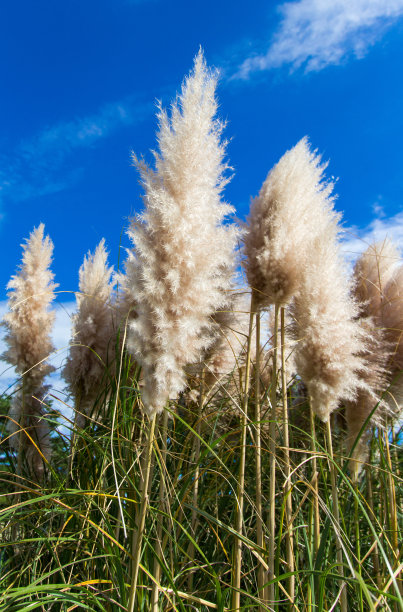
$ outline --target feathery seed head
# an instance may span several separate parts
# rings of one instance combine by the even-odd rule
[[[54,276],[49,267],[52,260],[53,244],[48,236],[44,237],[44,225],[40,224],[38,228],[34,229],[29,238],[23,246],[23,257],[19,272],[8,282],[8,301],[9,311],[4,315],[3,324],[7,330],[5,341],[8,347],[3,355],[4,359],[14,366],[19,374],[23,374],[29,370],[31,379],[37,378],[39,382],[54,369],[44,361],[54,350],[50,337],[55,315],[47,309],[54,298],[54,291],[57,285],[53,283]]]
[[[143,183],[145,211],[132,224],[128,232],[136,251],[126,262],[127,286],[136,305],[136,318],[129,324],[127,346],[142,366],[145,381],[143,400],[146,411],[150,414],[160,411],[169,397],[176,397],[185,385],[185,366],[198,360],[200,355],[213,341],[211,333],[211,316],[218,310],[228,307],[234,263],[234,250],[238,232],[234,225],[226,225],[221,222],[234,209],[221,201],[221,192],[227,180],[225,176],[227,166],[224,162],[225,144],[221,140],[223,124],[215,118],[217,103],[215,98],[216,76],[208,69],[201,51],[195,59],[193,71],[183,83],[181,93],[172,105],[170,115],[160,108],[158,138],[159,152],[155,153],[155,170],[134,158]]]
[[[365,252],[358,258],[354,268],[353,276],[355,281],[354,294],[362,306],[364,315],[374,317],[379,324],[382,310],[384,288],[392,277],[393,271],[399,260],[399,254],[396,248],[390,240],[386,239],[382,242],[375,243],[369,246]]]
[[[44,384],[44,378],[55,369],[47,363],[47,359],[54,349],[51,339],[51,333],[55,317],[54,312],[47,310],[54,297],[54,291],[57,285],[53,283],[54,276],[49,267],[52,260],[53,244],[49,237],[44,237],[44,225],[40,224],[38,228],[34,229],[29,238],[23,246],[23,257],[19,272],[8,283],[8,300],[9,310],[4,316],[2,325],[7,329],[5,340],[8,347],[1,357],[12,364],[22,379],[20,390],[14,395],[10,408],[9,416],[16,421],[10,425],[11,433],[16,433],[11,439],[12,447],[21,454],[33,476],[39,479],[43,476],[43,460],[34,444],[36,444],[46,458],[50,457],[49,426],[43,418],[43,408],[41,402],[48,389]],[[29,434],[25,432],[18,433],[23,427]]]
[[[401,413],[403,402],[403,266],[399,266],[395,271],[384,289],[384,305],[382,311],[382,319],[385,336],[390,348],[390,352],[388,364],[388,368],[390,375],[391,386],[388,390],[388,394],[389,398],[388,403],[396,417]]]
[[[373,426],[384,426],[386,417],[391,413],[390,403],[383,395],[391,379],[393,368],[392,363],[394,350],[396,346],[396,338],[387,333],[384,315],[388,316],[390,309],[386,292],[392,287],[391,281],[399,258],[398,251],[389,239],[370,245],[364,253],[357,259],[353,274],[353,293],[357,300],[359,308],[358,322],[366,336],[366,345],[363,355],[367,368],[360,375],[366,386],[366,390],[362,389],[354,401],[347,402],[346,407],[347,435],[347,445],[350,450],[365,422],[370,417],[367,428],[358,442],[353,452],[352,470],[353,476],[357,477],[363,464],[368,456],[368,446],[369,432]],[[392,307],[391,311],[397,311]]]
[[[365,369],[365,364],[362,356],[365,348],[365,335],[357,321],[357,308],[351,296],[351,286],[346,271],[346,267],[341,257],[338,241],[338,216],[326,201],[317,199],[317,206],[311,210],[317,230],[316,237],[310,243],[309,259],[302,275],[299,293],[296,294],[292,308],[294,320],[294,331],[297,342],[295,353],[296,368],[307,387],[313,410],[323,421],[327,421],[331,413],[342,400],[354,399],[359,388],[365,387],[365,383],[360,379],[360,375]]]
[[[111,280],[114,269],[106,264],[108,255],[103,238],[96,249],[94,254],[88,253],[79,271],[79,292],[76,297],[77,303],[77,310],[72,319],[73,324],[72,337],[69,355],[63,370],[63,375],[74,395],[82,413],[89,414],[99,390],[99,385],[105,373],[105,369],[113,359],[115,351],[114,335],[115,331],[115,320],[113,304],[113,284]],[[79,424],[84,424],[84,419],[78,419]]]
[[[285,154],[269,173],[258,196],[253,200],[248,220],[249,224],[244,241],[246,259],[245,264],[249,285],[255,290],[258,307],[275,303],[284,305],[288,303],[298,290],[301,277],[309,255],[312,240],[321,229],[315,216],[318,208],[322,208],[333,214],[331,193],[334,185],[330,182],[325,182],[323,174],[326,166],[316,152],[310,149],[306,136]]]

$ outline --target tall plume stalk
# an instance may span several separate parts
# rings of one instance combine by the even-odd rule
[[[340,534],[339,505],[329,417],[341,400],[354,400],[358,389],[366,387],[360,375],[366,370],[362,355],[365,351],[363,330],[357,321],[357,308],[351,297],[351,287],[340,252],[338,241],[338,216],[333,209],[330,196],[332,185],[327,183],[326,189],[317,192],[321,196],[318,207],[312,208],[312,214],[321,228],[311,244],[311,257],[302,277],[299,291],[294,300],[292,311],[294,319],[294,329],[297,342],[295,354],[296,369],[307,387],[312,410],[325,424],[330,466],[334,518],[336,529]],[[342,548],[338,543],[337,550],[337,560],[340,575],[344,576],[342,567],[343,559]],[[341,612],[347,612],[347,596],[345,583],[341,593]]]
[[[162,411],[168,399],[176,397],[186,386],[185,368],[187,364],[196,362],[213,341],[211,316],[218,310],[227,308],[234,265],[234,250],[238,232],[234,225],[223,225],[223,219],[234,210],[221,200],[222,191],[228,180],[224,175],[228,167],[223,161],[226,146],[221,140],[223,124],[215,118],[217,107],[215,96],[216,75],[209,70],[200,51],[195,60],[193,71],[183,84],[181,92],[172,105],[170,115],[160,107],[159,113],[158,152],[154,153],[155,170],[133,157],[140,173],[145,193],[144,198],[145,210],[130,227],[129,235],[135,246],[135,252],[126,263],[127,286],[136,302],[136,318],[129,323],[127,345],[143,369],[144,381],[142,401],[146,412],[154,424],[156,414]],[[134,564],[129,612],[133,611],[137,579],[138,565]],[[136,550],[141,546],[142,535],[139,524],[134,546]]]
[[[214,341],[203,355],[202,361],[198,364],[193,364],[188,370],[189,374],[199,374],[200,390],[198,401],[198,413],[196,423],[196,434],[193,451],[193,461],[195,466],[192,519],[192,532],[195,538],[198,521],[197,504],[199,475],[200,439],[203,409],[212,393],[224,390],[226,398],[231,395],[228,391],[230,384],[230,378],[236,367],[241,368],[245,373],[244,383],[248,389],[242,389],[242,405],[236,408],[237,413],[241,410],[241,434],[239,472],[235,526],[237,533],[242,533],[245,475],[246,441],[248,415],[249,383],[252,348],[252,342],[253,308],[243,294],[236,293],[234,288],[229,301],[229,309],[216,311],[212,317],[213,326],[212,331]],[[242,550],[242,541],[236,536],[234,543],[233,554],[232,579],[233,587],[232,596],[235,609],[240,606],[240,585]],[[191,541],[188,552],[190,563],[193,559],[194,553],[194,545]],[[193,589],[193,572],[189,576],[189,590]]]
[[[160,472],[159,495],[159,508],[162,514],[158,519],[156,545],[156,555],[154,559],[153,572],[154,581],[152,586],[151,603],[151,612],[157,612],[160,610],[159,603],[159,586],[162,572],[161,563],[164,557],[164,552],[162,544],[163,528],[163,522],[164,520],[163,513],[168,502],[167,498],[166,475],[164,471],[166,463],[167,442],[168,430],[168,420],[169,414],[167,410],[164,410],[160,418],[162,422],[160,424],[160,436],[161,440],[160,451]]]
[[[264,549],[263,522],[262,489],[262,458],[261,435],[261,416],[260,393],[261,348],[260,344],[261,328],[261,319],[260,312],[256,312],[256,347],[255,370],[255,444],[256,453],[255,462],[256,486],[256,543],[260,548]],[[258,584],[259,596],[265,601],[267,601],[265,582],[265,572],[262,564],[259,564],[258,571]]]
[[[226,398],[231,395],[228,391],[231,376],[237,366],[250,369],[250,352],[248,357],[248,342],[245,348],[245,338],[249,338],[250,312],[244,294],[236,293],[234,288],[229,297],[229,305],[228,309],[216,311],[211,317],[213,326],[211,332],[214,341],[203,354],[201,360],[198,364],[192,364],[187,369],[191,389],[191,396],[197,403],[197,411],[195,428],[196,434],[194,438],[192,456],[195,467],[193,489],[193,505],[191,521],[192,533],[195,539],[198,525],[198,511],[197,513],[199,483],[200,435],[202,435],[202,425],[204,409],[208,404],[209,398],[216,392],[224,392]],[[190,541],[188,553],[190,564],[194,559],[194,544]],[[193,586],[193,571],[189,574],[188,587],[191,592]],[[238,491],[238,499],[242,506],[243,486],[242,491]],[[240,529],[242,529],[242,514],[238,513],[237,518],[240,523]],[[240,540],[236,539],[234,549],[240,549]],[[233,577],[237,576],[236,564],[234,566]],[[194,389],[194,380],[198,385],[198,390]],[[241,443],[241,457],[244,447]],[[244,431],[246,437],[246,419]],[[235,408],[238,415],[239,406]],[[244,363],[246,357],[249,364]]]
[[[235,528],[237,534],[242,535],[243,514],[245,491],[245,473],[246,451],[246,445],[248,414],[249,386],[250,382],[250,370],[254,313],[254,292],[252,291],[251,298],[249,320],[249,326],[247,340],[247,346],[245,370],[245,380],[243,394],[241,421],[241,434],[240,449],[239,472],[237,492],[237,498]],[[242,541],[237,535],[233,547],[232,574],[232,609],[238,611],[241,604],[240,598],[241,578],[242,554]]]
[[[77,310],[72,319],[72,336],[69,354],[63,370],[63,375],[74,397],[76,414],[75,421],[76,427],[82,428],[94,409],[102,384],[105,380],[105,375],[115,356],[115,340],[116,330],[113,300],[113,284],[112,280],[113,268],[107,265],[108,254],[105,248],[104,240],[101,240],[94,253],[88,253],[79,271],[79,292],[76,297],[77,305]]]
[[[40,224],[30,235],[23,247],[23,258],[19,271],[8,283],[8,311],[2,320],[7,332],[5,340],[8,347],[1,357],[14,366],[21,379],[21,387],[13,398],[10,409],[11,445],[18,455],[18,475],[25,468],[31,476],[39,480],[43,479],[45,463],[50,459],[51,449],[48,424],[44,417],[45,412],[42,401],[48,389],[44,382],[46,376],[55,369],[45,361],[54,350],[51,337],[55,314],[48,309],[54,298],[54,291],[57,285],[53,283],[54,274],[49,270],[52,259],[53,244],[49,237],[44,235],[44,225]]]
[[[276,423],[278,362],[285,370],[285,308],[298,292],[301,278],[307,263],[312,239],[320,230],[312,213],[328,194],[330,188],[326,185],[320,186],[323,170],[318,157],[310,150],[307,138],[303,138],[295,147],[286,153],[269,173],[257,198],[253,200],[249,217],[249,226],[245,238],[246,270],[249,284],[254,289],[257,309],[274,305],[273,353],[273,373],[271,387],[270,462],[269,555],[269,579],[274,579],[275,535]],[[293,573],[294,565],[292,521],[292,504],[291,489],[286,375],[285,371],[281,377],[282,387],[285,473],[286,517],[288,525],[287,534],[287,562],[289,571]],[[293,600],[295,588],[294,575],[289,578],[289,597]],[[274,583],[269,586],[269,601],[274,602]],[[257,448],[257,461],[261,451]],[[282,342],[278,348],[279,335]]]

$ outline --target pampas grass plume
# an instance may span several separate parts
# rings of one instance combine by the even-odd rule
[[[44,235],[44,225],[40,224],[30,235],[23,247],[23,257],[19,272],[8,282],[8,303],[9,311],[4,315],[3,324],[7,330],[5,341],[8,348],[1,357],[12,364],[22,379],[21,388],[13,398],[10,410],[10,414],[19,425],[11,424],[11,432],[17,432],[20,427],[25,427],[40,449],[44,456],[48,459],[50,455],[49,426],[43,418],[43,407],[41,401],[49,388],[44,385],[45,377],[55,369],[46,360],[54,350],[51,338],[51,333],[54,322],[55,314],[48,308],[54,297],[54,291],[57,285],[53,283],[54,276],[50,269],[53,250],[53,244],[49,237]],[[43,472],[43,460],[26,434],[22,433],[11,437],[13,448],[23,454],[29,469],[39,478]]]
[[[225,145],[221,140],[223,124],[215,118],[217,103],[215,98],[216,76],[207,68],[201,50],[195,60],[193,71],[183,84],[181,93],[172,105],[170,116],[160,108],[158,137],[159,153],[155,153],[155,170],[134,158],[143,182],[145,211],[130,226],[129,235],[135,246],[135,256],[127,260],[126,271],[130,289],[137,306],[136,319],[130,322],[127,345],[143,368],[144,378],[143,404],[148,414],[152,415],[162,410],[168,398],[177,396],[186,384],[184,367],[188,364],[196,362],[213,341],[211,317],[217,310],[223,310],[228,307],[234,263],[234,249],[237,236],[236,227],[221,223],[233,208],[221,201],[221,193],[227,181],[224,174],[228,167],[223,161]]]
[[[376,324],[381,325],[382,310],[384,301],[384,290],[393,275],[394,270],[399,260],[399,254],[393,243],[386,238],[384,241],[372,244],[366,250],[357,260],[354,269],[353,275],[355,283],[354,289],[354,293],[360,304],[360,308],[362,315],[369,317],[373,317]]]
[[[362,356],[364,349],[364,333],[356,320],[357,310],[355,303],[351,296],[351,288],[345,264],[341,257],[338,239],[339,228],[338,223],[339,216],[333,209],[329,196],[330,185],[325,192],[319,193],[311,213],[315,220],[315,224],[320,230],[310,245],[309,261],[302,276],[299,293],[296,295],[292,309],[296,339],[295,358],[296,369],[307,387],[313,410],[320,419],[325,422],[341,400],[355,399],[358,389],[365,386],[359,375],[366,369]]]
[[[385,289],[391,279],[399,257],[397,250],[389,240],[370,245],[364,253],[357,259],[353,273],[353,293],[359,307],[359,316],[358,321],[366,336],[366,345],[364,355],[366,363],[366,369],[361,375],[366,384],[367,388],[360,391],[356,400],[347,402],[346,406],[347,438],[347,447],[349,451],[352,447],[365,422],[372,415],[367,427],[356,444],[353,453],[353,459],[357,459],[358,463],[352,465],[353,474],[358,475],[362,465],[368,457],[368,441],[372,426],[381,426],[385,424],[385,417],[389,412],[387,404],[383,398],[383,393],[388,384],[390,351],[393,343],[389,343],[384,328]]]
[[[382,310],[382,318],[385,336],[390,347],[390,354],[388,364],[388,368],[390,376],[391,386],[388,392],[389,399],[388,403],[395,415],[398,416],[401,412],[403,401],[403,266],[399,266],[394,272],[386,286],[384,292],[384,306]]]
[[[113,268],[108,266],[107,261],[108,255],[103,238],[96,249],[94,254],[88,253],[79,271],[79,292],[77,296],[77,311],[73,316],[72,338],[69,355],[63,370],[63,375],[75,398],[77,412],[76,423],[80,428],[85,424],[85,416],[90,414],[94,406],[107,367],[113,360],[115,353],[115,346],[114,337],[116,330],[113,302],[113,284],[112,280]]]
[[[330,194],[332,190],[332,185],[323,181],[323,174],[325,167],[316,153],[310,150],[308,139],[305,137],[286,153],[269,173],[258,196],[253,201],[248,219],[249,225],[244,239],[246,260],[245,265],[249,286],[255,290],[256,304],[262,306],[270,304],[286,305],[298,290],[302,272],[307,263],[312,240],[320,229],[320,225],[316,224],[316,210],[320,207],[329,207],[331,203]]]

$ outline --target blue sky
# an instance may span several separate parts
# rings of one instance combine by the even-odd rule
[[[374,236],[393,235],[397,241],[403,240],[403,78],[403,0],[303,0],[284,2],[217,0],[190,1],[142,0],[3,0],[0,9],[0,81],[3,89],[0,101],[0,243],[3,264],[0,272],[1,300],[5,299],[7,282],[21,258],[21,241],[42,221],[55,244],[54,273],[62,291],[77,290],[78,270],[85,253],[105,237],[115,267],[119,258],[119,244],[129,246],[124,232],[128,216],[141,209],[140,190],[130,159],[131,150],[150,159],[150,151],[155,145],[155,103],[158,98],[168,106],[201,45],[208,63],[222,70],[218,93],[221,117],[227,120],[228,158],[236,173],[224,196],[236,207],[238,216],[245,219],[251,197],[257,194],[266,175],[282,154],[306,134],[328,162],[328,175],[337,177],[338,209],[344,212],[344,224],[348,229],[346,251],[358,252]],[[74,295],[62,292],[59,301],[71,301]]]

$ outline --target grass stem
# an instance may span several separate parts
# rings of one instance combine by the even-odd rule
[[[268,547],[269,553],[268,557],[269,573],[269,580],[273,581],[275,576],[275,539],[276,535],[275,512],[276,476],[276,424],[277,392],[277,363],[278,341],[279,307],[276,303],[274,310],[274,322],[273,341],[272,364],[272,375],[270,399],[271,407],[269,435],[269,515],[268,534],[269,540]],[[275,587],[273,582],[269,586],[269,603],[273,605],[275,598]]]
[[[252,336],[254,313],[254,294],[252,290],[250,309],[249,326],[245,371],[244,389],[241,420],[241,437],[239,467],[239,476],[238,480],[235,530],[237,534],[242,534],[242,530],[244,499],[245,466],[246,458],[246,443],[249,393],[250,367],[250,363]],[[233,552],[232,575],[232,609],[234,612],[240,610],[240,594],[241,576],[242,554],[242,540],[237,536],[235,536]]]
[[[159,612],[159,607],[158,601],[159,597],[159,586],[161,578],[161,567],[160,562],[163,558],[162,540],[163,526],[163,517],[162,513],[165,509],[166,495],[166,462],[167,440],[168,419],[169,415],[168,410],[164,410],[162,417],[162,422],[160,426],[160,473],[158,506],[161,511],[161,516],[157,517],[156,549],[155,554],[153,568],[153,574],[155,581],[152,586],[151,603],[151,608],[152,612]]]
[[[200,442],[202,415],[205,399],[204,383],[205,377],[205,369],[203,368],[201,373],[199,399],[198,405],[197,418],[195,428],[196,436],[194,436],[193,445],[193,465],[195,466],[194,473],[192,501],[191,526],[191,532],[194,539],[197,539],[196,533],[198,521],[198,515],[197,510],[199,493],[200,463]],[[194,542],[190,541],[188,553],[190,562],[194,564],[195,554],[195,549]],[[193,591],[193,586],[194,570],[191,570],[188,580],[189,593]]]
[[[339,541],[342,538],[341,531],[339,505],[339,500],[336,482],[336,469],[334,463],[334,459],[331,428],[330,419],[328,419],[326,423],[326,430],[327,450],[330,460],[330,473],[332,497],[332,509],[335,526],[335,530],[337,530],[336,545],[336,559],[338,566],[338,573],[343,580],[344,576],[343,557],[343,553],[341,545]],[[346,585],[344,581],[343,581],[340,596],[340,612],[348,612]]]
[[[262,455],[261,432],[260,388],[260,331],[261,325],[260,312],[256,312],[256,349],[255,372],[255,463],[256,485],[256,542],[259,547],[264,548],[262,509]],[[258,588],[259,596],[265,604],[267,600],[266,592],[268,590],[264,587],[265,581],[265,570],[262,564],[259,562],[258,571]],[[259,612],[263,612],[263,608],[259,606]]]
[[[156,418],[156,414],[148,421],[148,428],[146,446],[145,452],[142,459],[142,470],[140,490],[140,511],[138,515],[137,525],[137,529],[133,528],[132,547],[131,582],[128,607],[127,612],[133,612],[135,604],[137,591],[137,585],[141,552],[148,502],[148,490],[152,459],[152,455]]]
[[[289,572],[294,572],[294,544],[292,514],[292,496],[291,473],[289,439],[289,422],[288,413],[287,390],[286,362],[285,351],[285,308],[280,306],[281,348],[282,396],[283,416],[283,439],[285,470],[285,479],[284,494],[286,499],[285,504],[285,511],[287,528],[286,537],[286,559]],[[291,600],[294,601],[295,595],[295,576],[291,575],[288,580],[288,592]],[[288,609],[293,610],[295,605],[290,604]]]

